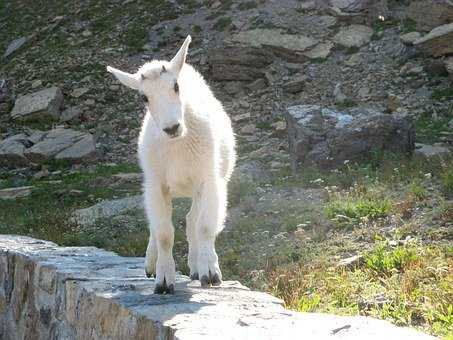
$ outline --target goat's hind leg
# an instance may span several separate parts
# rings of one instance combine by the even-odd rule
[[[200,206],[200,196],[199,192],[196,192],[192,199],[192,204],[189,212],[186,217],[186,231],[189,248],[188,255],[188,264],[190,271],[190,278],[193,280],[199,280],[198,267],[198,251],[197,228],[197,224],[199,216]]]
[[[218,261],[218,257],[215,248],[215,239],[217,234],[222,228],[226,211],[226,185],[223,180],[219,179],[218,181],[213,180],[205,184],[202,191],[199,222],[197,224],[198,258],[198,269],[201,285],[204,287],[211,285],[220,285],[222,281],[222,276]]]

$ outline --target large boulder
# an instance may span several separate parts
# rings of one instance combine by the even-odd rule
[[[453,53],[453,23],[449,23],[438,27],[434,29],[426,35],[421,38],[416,40],[414,44],[422,53],[426,53],[431,55],[437,57]]]
[[[429,31],[439,26],[453,22],[453,1],[449,0],[417,0],[415,1],[411,1],[407,12],[408,17],[416,22],[417,28],[419,30],[425,31]]]
[[[347,113],[341,112],[316,105],[296,105],[288,108],[285,114],[288,128],[289,147],[294,167],[301,163],[314,165],[324,168],[334,168],[342,165],[346,162],[366,161],[374,151],[388,151],[398,153],[410,154],[414,150],[415,128],[410,117],[406,115],[390,115],[367,109],[357,109]]]
[[[93,160],[96,156],[95,140],[91,134],[70,129],[58,128],[45,132],[36,130],[32,130],[9,137],[0,142],[0,165],[8,167],[25,166],[31,162],[36,163],[40,163],[52,160],[65,160],[74,163],[84,162]]]
[[[63,96],[61,90],[56,87],[52,87],[30,94],[18,97],[11,113],[11,119],[21,122],[37,121],[41,122],[58,121],[60,117],[60,108],[63,101]]]
[[[352,25],[345,27],[341,28],[339,32],[334,36],[333,41],[337,44],[343,47],[347,48],[351,48],[355,47],[358,48],[370,42],[372,36],[374,32],[370,27],[362,25]]]
[[[249,81],[264,77],[264,73],[263,68],[270,64],[272,61],[272,56],[268,53],[260,48],[243,46],[237,46],[233,44],[226,44],[225,46],[211,49],[208,55],[207,61],[210,67],[210,71],[214,80]]]
[[[24,152],[25,155],[30,161],[38,163],[52,159],[70,161],[74,163],[92,160],[95,156],[95,144],[93,136],[90,134],[70,129],[58,128],[48,131],[42,140],[35,144]]]
[[[331,45],[325,43],[318,47],[319,40],[305,35],[297,34],[288,34],[280,29],[253,29],[246,31],[240,32],[232,37],[231,41],[237,44],[250,47],[260,48],[270,52],[289,61],[296,62],[302,62],[308,59],[313,59],[324,55],[326,56],[330,51]]]

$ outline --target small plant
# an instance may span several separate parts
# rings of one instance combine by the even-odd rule
[[[249,10],[257,7],[257,3],[254,1],[245,1],[247,2],[243,2],[239,3],[238,8],[240,10]]]
[[[449,164],[443,166],[441,174],[441,179],[442,189],[447,196],[452,196],[453,194],[453,161],[450,161]]]
[[[379,244],[370,252],[365,256],[365,262],[368,268],[369,268],[380,274],[389,274],[396,270],[397,271],[402,271],[409,265],[417,260],[418,258],[416,251],[408,246],[401,247],[397,247],[394,249],[389,249],[389,245],[383,242]]]
[[[306,296],[302,296],[299,300],[297,306],[297,310],[301,312],[315,312],[318,307],[321,301],[321,297],[316,294],[312,294],[314,295]]]
[[[195,25],[192,27],[192,31],[196,34],[200,33],[202,31],[202,27],[198,25]]]
[[[431,96],[432,99],[437,100],[448,100],[453,98],[453,86],[450,86],[450,87],[443,89],[438,89],[434,90]]]
[[[420,201],[425,199],[427,196],[427,192],[425,188],[421,185],[419,181],[413,181],[409,186],[409,194],[416,198],[416,199]]]
[[[362,219],[375,220],[379,218],[386,217],[390,212],[392,208],[392,204],[388,198],[379,196],[372,193],[363,193],[357,190],[349,193],[334,193],[325,208],[326,216],[344,226],[358,224]]]
[[[224,17],[226,16],[219,18],[213,26],[215,30],[219,31],[223,31],[229,27],[230,27],[232,23],[232,19],[229,17]]]

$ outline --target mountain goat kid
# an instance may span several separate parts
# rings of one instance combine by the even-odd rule
[[[174,238],[174,228],[172,224],[172,197],[192,197],[191,209],[186,218],[187,226],[187,237],[189,246],[188,263],[191,278],[196,281],[199,277],[202,287],[221,284],[222,277],[215,248],[215,237],[223,228],[227,203],[227,187],[235,162],[235,141],[230,120],[219,101],[215,97],[202,77],[194,68],[185,63],[187,52],[192,37],[188,36],[179,50],[170,62],[155,60],[145,64],[133,75],[108,66],[107,71],[113,74],[123,84],[140,92],[147,108],[138,142],[138,153],[141,167],[144,173],[144,204],[150,228],[150,237],[146,253],[145,272],[148,277],[155,275],[155,294],[174,293],[175,277],[175,263],[172,253]]]

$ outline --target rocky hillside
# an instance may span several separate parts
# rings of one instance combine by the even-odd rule
[[[237,136],[239,161],[230,189],[230,204],[227,228],[217,241],[223,274],[283,298],[288,307],[302,311],[324,311],[375,316],[453,339],[453,268],[452,249],[453,227],[453,3],[448,0],[345,0],[313,1],[283,0],[222,1],[208,0],[48,1],[44,3],[18,0],[0,3],[0,233],[20,233],[48,239],[67,245],[96,245],[128,255],[144,255],[148,228],[141,208],[140,177],[136,156],[136,141],[144,111],[138,95],[118,84],[105,70],[106,64],[130,71],[154,58],[170,58],[188,33],[194,38],[187,60],[205,76],[231,116]],[[184,218],[189,202],[177,199],[174,219],[177,229],[175,249],[178,270],[187,273]]]

